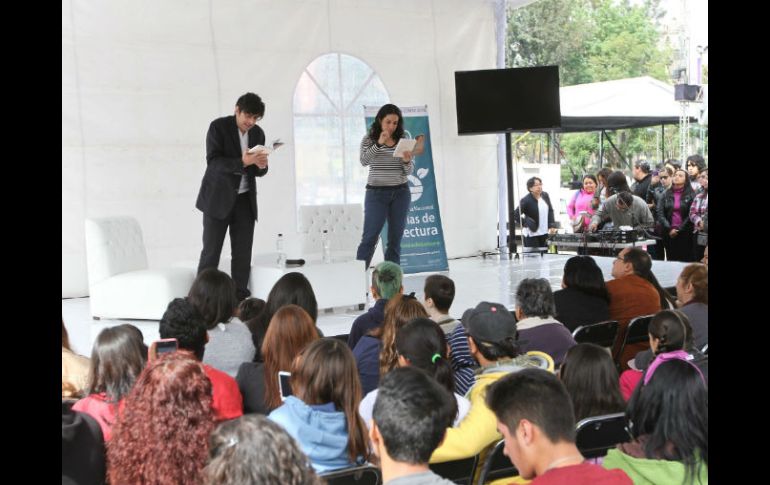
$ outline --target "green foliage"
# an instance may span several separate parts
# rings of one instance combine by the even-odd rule
[[[658,0],[647,0],[641,4],[631,4],[629,0],[540,0],[525,7],[509,10],[506,64],[511,67],[521,67],[557,64],[560,68],[560,82],[562,86],[642,76],[647,75],[668,83],[668,67],[671,63],[673,50],[668,46],[662,46],[658,23],[662,15]],[[570,170],[582,173],[596,165],[599,149],[597,132],[561,135],[562,155],[569,166],[565,173],[572,175]],[[643,154],[650,159],[657,159],[656,135],[644,129],[620,130],[609,135],[628,163]],[[605,165],[617,168],[627,168],[609,144],[605,142]],[[678,153],[678,138],[671,145],[668,140],[669,132],[676,131],[675,127],[667,127],[666,152]]]

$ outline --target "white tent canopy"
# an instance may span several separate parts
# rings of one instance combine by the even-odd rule
[[[84,218],[123,215],[136,216],[143,229],[150,267],[170,265],[178,261],[197,262],[201,247],[201,213],[193,207],[205,165],[205,133],[212,119],[231,114],[237,97],[249,91],[258,93],[267,103],[266,117],[261,123],[268,139],[280,137],[289,144],[271,158],[270,173],[258,182],[259,221],[255,230],[254,253],[272,250],[276,233],[296,230],[293,104],[294,91],[304,68],[322,54],[338,52],[354,56],[369,65],[382,80],[392,103],[400,105],[428,105],[435,171],[448,256],[456,257],[495,247],[497,218],[497,136],[457,137],[454,85],[454,71],[497,68],[496,19],[499,4],[492,0],[395,0],[385,3],[378,0],[231,0],[227,1],[177,0],[94,1],[66,0],[62,1],[62,297],[87,295]],[[507,2],[514,5],[530,3],[526,0]],[[230,253],[226,241],[223,258]]]
[[[681,103],[674,100],[674,86],[665,83],[648,76],[568,86],[560,88],[560,102],[562,122],[561,129],[554,131],[568,132],[610,130],[678,123],[682,108]],[[700,103],[689,103],[687,112],[694,121],[698,116]]]

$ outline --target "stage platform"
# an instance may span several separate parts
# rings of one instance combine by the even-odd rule
[[[500,256],[476,257],[450,260],[449,271],[441,272],[454,280],[456,287],[456,296],[450,312],[454,317],[460,317],[464,311],[484,300],[503,304],[510,309],[514,309],[515,291],[519,282],[525,278],[548,278],[554,291],[560,289],[564,264],[573,254],[522,255],[518,259],[510,260]],[[88,356],[93,342],[101,329],[123,323],[130,323],[140,328],[148,345],[158,337],[158,321],[140,320],[92,320],[88,298],[62,299],[62,315],[69,334],[71,344],[76,352]],[[364,311],[350,309],[328,313],[319,313],[318,327],[328,336],[348,333],[354,319]],[[652,270],[663,287],[673,287],[685,263],[654,260]],[[422,302],[424,281],[432,272],[404,276],[404,293],[414,292]],[[604,275],[605,280],[611,280],[611,266],[615,258],[594,256]]]

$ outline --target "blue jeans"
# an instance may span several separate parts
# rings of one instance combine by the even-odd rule
[[[367,188],[364,205],[364,223],[362,239],[357,251],[357,260],[364,260],[368,269],[376,247],[378,238],[386,221],[388,225],[388,240],[385,255],[385,260],[400,264],[400,255],[401,241],[406,223],[407,215],[411,199],[411,195],[408,186],[400,186],[392,188]]]

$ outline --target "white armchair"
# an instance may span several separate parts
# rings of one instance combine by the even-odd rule
[[[195,269],[178,267],[163,269],[149,269],[141,229],[136,219],[129,217],[114,217],[110,218],[86,219],[85,227],[90,304],[93,318],[116,318],[160,320],[170,301],[177,297],[183,297],[187,295],[195,277]]]
[[[356,253],[363,231],[363,210],[360,204],[332,204],[328,205],[300,206],[300,231],[302,238],[302,254],[307,255],[320,255],[322,251],[321,233],[327,229],[333,259],[352,260],[356,259]]]

